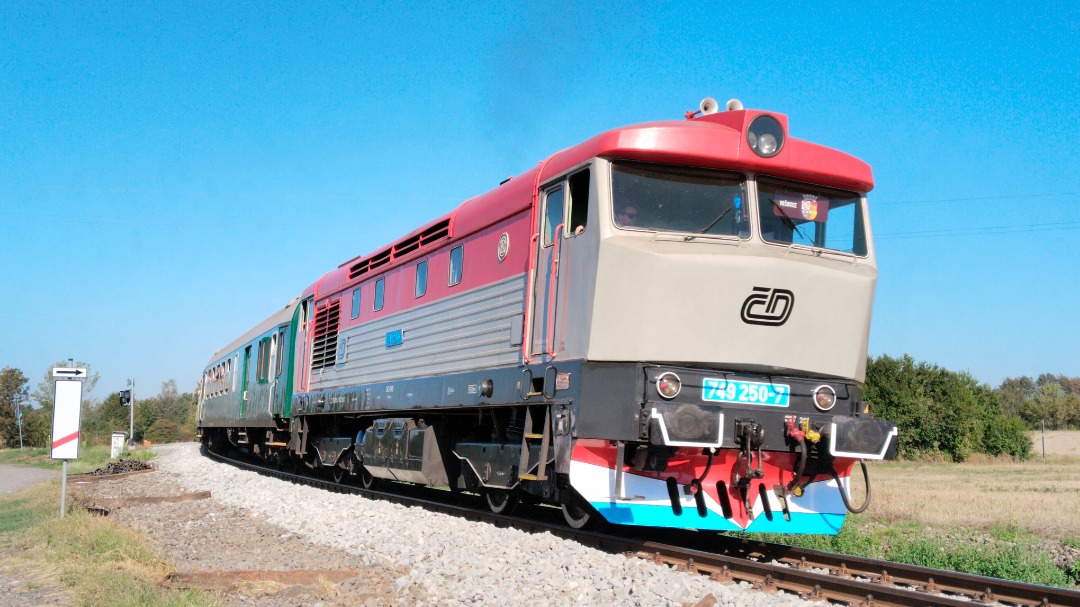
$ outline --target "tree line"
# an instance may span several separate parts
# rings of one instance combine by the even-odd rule
[[[952,371],[905,355],[899,358],[884,355],[868,359],[864,395],[876,417],[896,421],[899,428],[899,449],[902,457],[909,458],[938,453],[960,462],[977,453],[1025,458],[1031,455],[1032,443],[1026,431],[1044,426],[1048,429],[1080,429],[1080,377],[1046,374],[1035,377],[1006,378],[996,390],[975,380],[969,373]],[[0,371],[0,446],[17,447],[19,443],[15,418],[16,404],[23,410],[23,444],[34,447],[48,446],[51,437],[53,386],[50,367],[31,394],[27,377],[18,369],[6,367]],[[159,443],[191,439],[195,433],[197,398],[193,392],[179,392],[175,380],[168,380],[156,396],[137,398],[134,423],[135,440]],[[88,444],[108,444],[113,431],[128,431],[130,409],[121,403],[118,393],[110,393],[103,401],[84,397],[81,434]],[[93,391],[100,376],[82,361],[76,365],[90,370],[84,384],[84,396]]]
[[[30,391],[30,381],[21,370],[7,366],[0,371],[0,447],[10,448],[19,446],[19,431],[16,421],[16,409],[22,409],[22,442],[25,447],[47,447],[51,444],[53,396],[52,366],[48,369],[34,391]],[[146,440],[156,443],[173,442],[192,439],[195,433],[197,398],[193,392],[179,392],[175,380],[163,382],[159,394],[143,397],[137,394],[134,415],[134,439],[139,442]],[[87,368],[88,374],[83,383],[83,397],[80,434],[83,444],[110,444],[112,432],[128,432],[131,420],[129,407],[121,404],[119,393],[111,393],[102,401],[91,395],[97,385],[99,376],[88,363],[80,362],[76,366]],[[53,366],[63,367],[67,364],[62,361]]]
[[[928,454],[941,453],[956,461],[963,461],[975,453],[983,453],[991,456],[1008,455],[1023,459],[1031,455],[1032,445],[1023,419],[1003,409],[1000,391],[978,382],[968,372],[956,372],[925,362],[918,362],[908,355],[898,358],[883,355],[868,359],[864,396],[871,406],[871,413],[877,417],[896,421],[899,431],[899,450],[901,457],[910,458]]]

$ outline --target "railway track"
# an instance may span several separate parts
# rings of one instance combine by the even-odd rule
[[[524,505],[530,516],[497,515],[487,510],[480,497],[406,485],[396,492],[373,491],[310,476],[296,474],[204,451],[212,459],[266,475],[335,492],[362,495],[501,526],[510,526],[532,532],[546,532],[609,552],[648,559],[726,583],[745,582],[764,592],[786,591],[810,600],[824,600],[834,604],[865,607],[882,606],[961,606],[982,605],[1067,607],[1080,606],[1080,592],[1070,590],[832,553],[692,531],[619,528],[596,531],[576,530],[566,527],[557,508]]]

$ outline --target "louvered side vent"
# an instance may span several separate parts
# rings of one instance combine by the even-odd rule
[[[449,232],[449,219],[447,219],[435,224],[427,229],[421,234],[420,241],[420,246],[426,246],[431,243],[448,236]]]
[[[369,259],[369,269],[373,270],[390,262],[391,258],[391,249],[387,249],[379,253]]]
[[[334,300],[316,309],[313,347],[312,352],[312,370],[333,367],[336,363],[340,300]]]
[[[420,236],[418,235],[402,241],[393,246],[393,254],[394,258],[400,257],[419,248],[420,246]]]
[[[420,234],[401,241],[389,248],[367,258],[359,261],[350,267],[348,278],[351,281],[366,273],[389,263],[394,260],[449,236],[449,218],[435,224],[426,229]]]
[[[349,276],[350,281],[360,276],[368,271],[368,259],[363,259],[350,267]]]

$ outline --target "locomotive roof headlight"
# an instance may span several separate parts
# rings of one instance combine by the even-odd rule
[[[678,395],[681,390],[681,379],[675,373],[667,372],[662,374],[657,378],[656,385],[657,390],[661,397],[667,399],[671,399]]]
[[[771,116],[763,114],[754,119],[749,126],[747,133],[747,142],[752,150],[759,156],[767,158],[774,156],[782,149],[785,139],[783,129],[779,122]]]
[[[827,385],[822,385],[815,389],[813,396],[814,403],[817,408],[823,411],[829,411],[836,404],[836,393],[834,389]]]

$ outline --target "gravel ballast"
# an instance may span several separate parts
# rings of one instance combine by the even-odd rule
[[[348,555],[347,559],[384,572],[391,596],[382,596],[383,604],[469,606],[514,604],[563,606],[592,605],[714,605],[739,606],[819,605],[788,594],[773,595],[755,591],[743,585],[723,584],[644,560],[609,554],[546,534],[532,534],[354,495],[336,494],[267,477],[212,461],[200,455],[196,444],[158,446],[155,466],[188,491],[211,491],[215,502],[280,530],[279,539],[298,539]],[[267,547],[286,562],[291,551]]]

